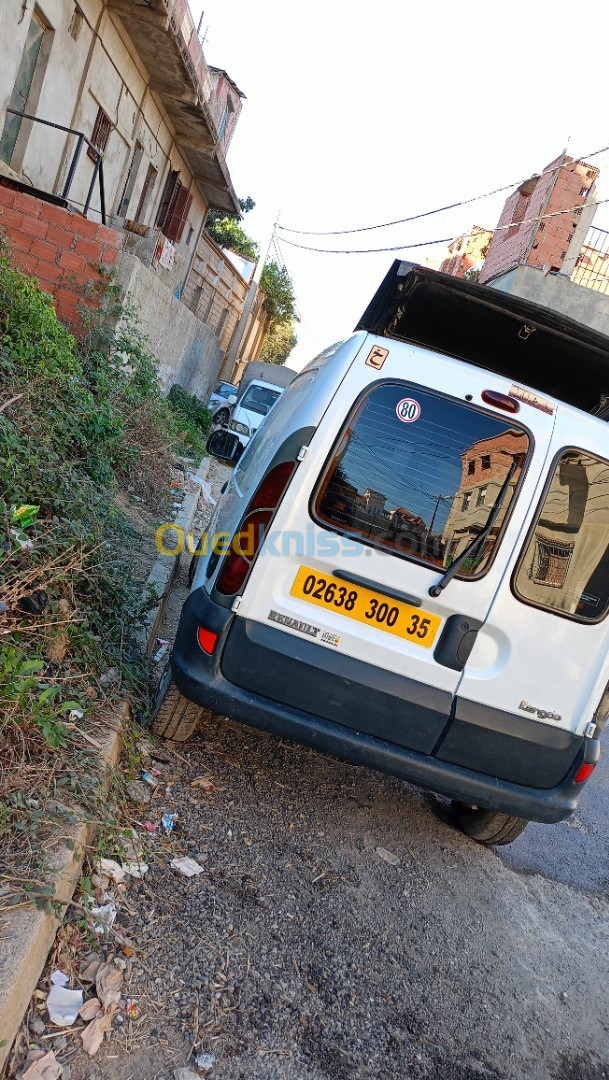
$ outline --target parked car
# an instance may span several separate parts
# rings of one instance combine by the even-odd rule
[[[249,441],[274,406],[285,388],[296,377],[296,372],[285,367],[269,363],[251,362],[246,367],[239,385],[237,399],[232,402],[231,417],[226,429],[213,431],[207,443],[207,452],[224,461],[236,463],[239,459]]]
[[[485,844],[509,844],[530,821],[556,822],[571,816],[600,755],[600,736],[609,715],[609,338],[524,299],[397,260],[377,291],[350,339],[318,356],[290,384],[246,447],[216,508],[210,530],[215,535],[197,557],[192,590],[184,606],[171,659],[171,679],[152,726],[158,735],[187,739],[207,710],[391,774],[452,799],[457,822],[466,833]]]
[[[223,425],[227,424],[230,418],[231,405],[235,403],[228,400],[232,398],[236,399],[238,388],[233,384],[221,381],[216,384],[212,390],[209,400],[208,406],[212,414],[214,423]]]

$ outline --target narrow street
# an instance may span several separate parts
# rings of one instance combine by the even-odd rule
[[[146,851],[149,873],[129,886],[120,922],[137,950],[125,973],[128,993],[141,1009],[141,1019],[115,1030],[92,1061],[79,1051],[70,1056],[71,1080],[170,1080],[195,1052],[215,1056],[211,1075],[221,1080],[379,1080],[388,1076],[442,1080],[518,1080],[599,1080],[609,1077],[609,893],[608,772],[602,765],[574,821],[555,826],[531,825],[512,848],[488,850],[454,830],[446,801],[366,769],[353,767],[214,716],[189,744],[159,744],[151,753],[162,776],[146,814],[157,820],[164,811],[177,815],[172,834],[152,837]],[[187,589],[182,575],[167,610],[161,636],[170,636]],[[193,878],[181,877],[168,863],[181,854],[197,859],[204,871]],[[227,473],[223,466],[213,465],[209,475],[216,495]],[[382,849],[398,857],[397,866],[384,861]]]

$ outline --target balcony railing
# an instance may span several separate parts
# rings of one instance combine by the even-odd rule
[[[77,141],[60,197],[63,201],[68,201],[70,192],[84,144],[91,150],[94,157],[95,164],[83,210],[83,215],[87,216],[94,189],[97,181],[99,190],[101,221],[106,225],[105,198],[103,167],[103,152],[91,142],[83,132],[41,118],[12,108],[7,108],[6,112],[36,123],[76,136]]]
[[[570,279],[575,283],[605,294],[609,292],[609,232],[600,228],[592,227],[588,232],[585,242],[581,249]]]

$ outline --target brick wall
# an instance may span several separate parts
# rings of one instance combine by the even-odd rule
[[[78,335],[83,330],[78,305],[96,306],[95,286],[99,286],[104,280],[104,271],[113,266],[119,252],[124,247],[124,235],[68,210],[46,202],[3,183],[0,187],[0,229],[10,244],[14,263],[20,269],[38,280],[41,287],[53,295],[59,319]]]
[[[567,250],[578,228],[581,211],[593,197],[598,169],[583,163],[562,156],[545,166],[540,178],[533,177],[507,198],[498,226],[510,226],[495,231],[479,280],[482,284],[520,265],[527,264],[555,272],[560,270],[567,255]],[[544,220],[527,222],[542,215]],[[573,213],[562,213],[566,210],[573,210]],[[545,215],[557,214],[554,218]]]

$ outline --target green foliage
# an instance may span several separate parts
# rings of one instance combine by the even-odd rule
[[[52,702],[61,689],[58,684],[50,685],[39,678],[46,666],[44,661],[28,659],[25,652],[12,646],[7,646],[0,649],[0,699],[1,711],[6,719],[13,711],[18,715],[27,708],[29,720],[39,728],[47,745],[57,748],[65,745],[66,730],[60,719],[61,714],[66,712],[69,706],[78,707],[78,703],[68,702],[59,705]]]
[[[260,361],[281,365],[285,363],[297,342],[297,337],[294,331],[294,327],[291,321],[285,320],[271,325],[266,335],[263,347],[259,357]]]
[[[249,237],[236,218],[209,214],[206,223],[206,230],[217,244],[246,258],[255,261],[258,257],[259,252],[258,245]]]
[[[0,402],[14,401],[0,415],[0,534],[9,535],[12,508],[27,504],[39,506],[38,519],[27,529],[34,546],[20,556],[30,575],[53,562],[56,596],[67,590],[81,617],[69,632],[84,657],[102,669],[121,662],[132,632],[143,615],[141,587],[131,575],[133,532],[114,501],[115,474],[141,457],[140,446],[129,440],[125,430],[142,402],[158,404],[159,415],[171,412],[159,391],[153,363],[139,339],[120,334],[112,351],[81,347],[57,320],[51,297],[0,256]],[[9,562],[1,568],[3,579],[20,569]]]
[[[188,394],[179,384],[174,384],[169,392],[168,400],[173,412],[173,421],[183,443],[199,457],[204,456],[207,437],[213,425],[213,420],[211,412],[196,396]]]
[[[287,269],[274,260],[270,260],[265,264],[261,278],[261,284],[266,294],[266,298],[264,306],[271,318],[271,328],[279,324],[288,322],[292,323],[300,321],[296,308],[296,302],[293,283]]]

